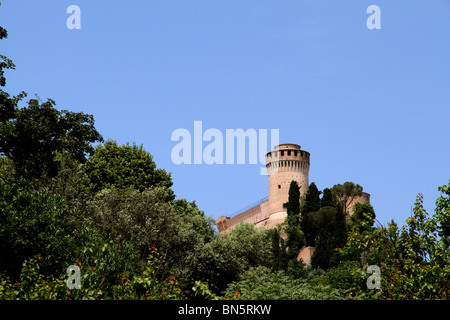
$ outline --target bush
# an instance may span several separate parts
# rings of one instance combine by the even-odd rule
[[[21,178],[12,178],[5,180],[0,178],[0,270],[10,276],[13,280],[17,280],[22,266],[25,260],[38,254],[42,256],[42,272],[47,275],[57,273],[61,266],[69,261],[71,249],[74,245],[71,230],[66,219],[73,214],[68,210],[65,202],[60,196],[50,193],[48,189],[37,190],[28,182]]]
[[[240,279],[230,284],[225,291],[225,297],[229,299],[260,300],[311,300],[342,299],[347,298],[344,293],[326,284],[318,283],[313,285],[304,279],[295,279],[284,271],[271,272],[270,268],[262,267],[251,268],[241,275]]]

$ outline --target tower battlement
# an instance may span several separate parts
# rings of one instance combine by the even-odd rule
[[[277,173],[279,171],[300,171],[308,173],[309,169],[309,165],[310,153],[304,150],[301,150],[300,146],[296,144],[282,144],[276,146],[273,151],[271,151],[266,154],[266,166],[269,175]]]

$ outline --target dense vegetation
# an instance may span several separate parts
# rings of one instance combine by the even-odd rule
[[[347,200],[362,192],[362,186],[349,182],[319,191],[313,182],[304,197],[300,196],[297,183],[292,182],[286,207],[287,217],[284,224],[273,230],[259,230],[248,224],[242,224],[227,234],[219,236],[214,226],[214,220],[199,209],[196,203],[176,196],[171,188],[171,174],[157,167],[150,153],[135,144],[118,145],[114,140],[105,140],[95,128],[93,115],[56,109],[56,102],[49,100],[31,99],[24,104],[25,92],[12,96],[0,89],[0,299],[450,299],[450,183],[438,188],[442,195],[437,199],[435,212],[431,217],[423,208],[421,194],[417,198],[412,215],[401,228],[392,220],[386,227],[376,222],[374,208],[369,204],[356,204],[352,216],[348,216]],[[81,269],[81,289],[68,290],[66,269],[72,264]],[[372,290],[367,288],[368,265],[379,265],[381,273],[381,288]],[[304,246],[316,246],[311,264],[307,266],[297,256]],[[0,87],[5,85],[4,69],[14,69],[14,64],[6,57],[0,56]],[[0,27],[0,39],[7,37],[7,31]]]

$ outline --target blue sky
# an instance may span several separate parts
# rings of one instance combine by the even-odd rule
[[[439,0],[405,1],[330,1],[226,0],[181,1],[131,0],[126,1],[46,0],[3,0],[0,9],[0,25],[8,30],[9,38],[0,41],[0,52],[13,60],[18,68],[6,72],[7,84],[5,90],[13,95],[25,90],[32,99],[36,93],[44,100],[48,97],[55,100],[58,108],[94,114],[97,128],[106,139],[111,138],[121,143],[136,142],[152,154],[158,166],[172,173],[173,188],[178,197],[196,201],[200,208],[213,218],[236,211],[268,194],[267,177],[259,174],[261,164],[174,165],[170,153],[177,142],[170,141],[172,132],[181,127],[193,132],[194,120],[202,121],[203,129],[216,128],[225,134],[226,129],[279,129],[280,142],[298,143],[311,154],[310,182],[315,182],[320,190],[348,180],[361,184],[370,195],[378,218],[383,224],[393,219],[401,225],[409,215],[417,194],[422,192],[426,209],[432,214],[440,185],[447,184],[450,176],[450,1]],[[68,30],[66,8],[73,3],[81,8],[81,30]],[[368,30],[366,8],[373,3],[381,8],[381,30]]]

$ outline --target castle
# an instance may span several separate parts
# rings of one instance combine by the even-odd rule
[[[284,222],[287,215],[286,209],[282,205],[288,201],[288,194],[291,181],[294,180],[298,183],[301,195],[306,194],[309,184],[310,153],[301,149],[300,145],[287,143],[275,146],[274,150],[266,153],[266,165],[268,176],[269,192],[269,196],[246,210],[232,217],[224,216],[220,216],[216,221],[218,229],[221,234],[227,233],[237,225],[243,222],[253,223],[256,227],[271,229]],[[357,197],[347,204],[349,214],[352,214],[354,204],[358,202],[370,202],[370,194],[363,192],[361,196]],[[308,257],[313,253],[310,251]]]

